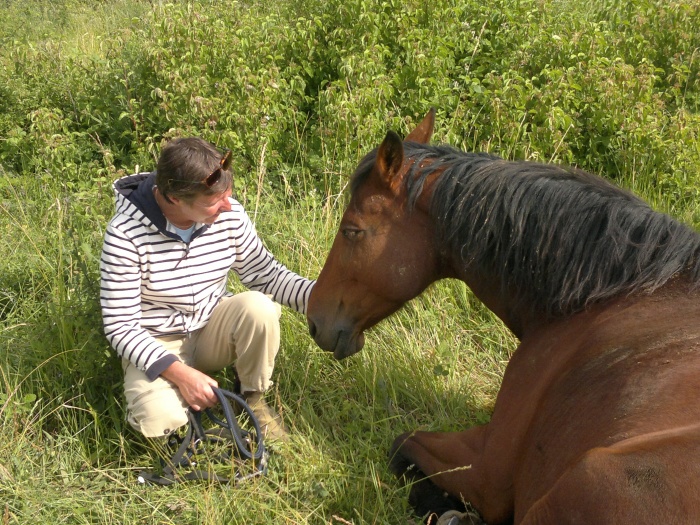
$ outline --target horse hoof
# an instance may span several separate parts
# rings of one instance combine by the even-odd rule
[[[390,452],[390,460],[389,467],[391,472],[405,484],[410,486],[409,503],[414,509],[417,516],[423,516],[427,524],[436,525],[435,519],[446,512],[458,508],[460,513],[465,511],[465,506],[460,500],[448,494],[437,486],[408,458],[401,453],[401,446],[411,434],[404,434],[395,440]],[[458,521],[449,525],[459,525]]]
[[[469,511],[462,512],[455,510],[451,510],[444,513],[437,518],[437,521],[432,522],[428,520],[427,525],[486,525],[477,513]]]
[[[391,457],[389,468],[392,473],[406,486],[410,487],[408,502],[417,516],[422,516],[428,525],[435,525],[434,519],[439,515],[450,509],[463,508],[459,501],[449,495],[432,483],[418,467],[396,451]]]

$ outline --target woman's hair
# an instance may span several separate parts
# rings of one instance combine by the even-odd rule
[[[230,171],[222,167],[222,154],[211,144],[198,137],[189,137],[185,138],[177,138],[171,141],[163,148],[157,164],[156,184],[160,192],[167,201],[172,202],[168,197],[173,197],[189,202],[201,195],[214,195],[223,193],[231,187],[232,175]],[[221,176],[210,185],[206,179],[218,169],[222,169]]]

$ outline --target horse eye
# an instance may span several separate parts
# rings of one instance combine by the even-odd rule
[[[343,236],[347,239],[351,241],[355,241],[360,239],[365,231],[353,228],[343,228],[342,231]]]

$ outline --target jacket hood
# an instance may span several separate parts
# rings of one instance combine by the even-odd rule
[[[140,211],[153,225],[159,232],[171,238],[181,240],[179,236],[175,233],[167,230],[167,220],[157,203],[153,190],[156,178],[156,171],[151,172],[145,172],[131,175],[118,179],[113,185],[117,201],[117,209],[131,205]],[[201,234],[209,226],[203,225],[195,230],[192,236],[192,239]]]

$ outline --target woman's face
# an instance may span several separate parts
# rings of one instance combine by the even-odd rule
[[[181,199],[173,199],[182,218],[197,223],[212,224],[219,217],[220,213],[231,210],[231,204],[229,200],[232,194],[230,189],[222,193],[213,195],[201,195],[196,197],[194,201],[188,202]]]

